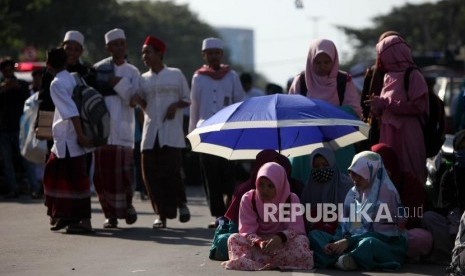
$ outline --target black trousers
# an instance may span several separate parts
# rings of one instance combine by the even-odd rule
[[[227,205],[231,198],[233,193],[236,181],[235,172],[235,161],[230,161],[221,157],[208,154],[199,154],[202,174],[202,180],[210,210],[212,216],[219,217],[224,215],[227,209]],[[228,197],[225,203],[224,196]]]

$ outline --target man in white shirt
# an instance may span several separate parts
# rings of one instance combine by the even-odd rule
[[[134,161],[133,156],[135,122],[134,111],[131,101],[137,90],[138,79],[140,74],[138,69],[126,61],[127,46],[125,32],[120,29],[112,29],[105,34],[106,47],[111,56],[95,64],[94,69],[96,73],[95,88],[105,96],[105,102],[110,114],[110,132],[107,145],[99,147],[94,154],[95,166],[93,182],[106,218],[103,228],[117,228],[118,219],[125,219],[127,224],[133,224],[137,219],[137,214],[132,204],[133,190],[132,186],[133,180]]]
[[[192,81],[189,132],[193,130],[204,121],[223,108],[231,104],[242,101],[245,95],[238,74],[227,65],[221,63],[223,56],[223,42],[217,38],[208,38],[203,40],[202,47],[202,56],[206,63],[195,72]],[[216,218],[224,215],[232,195],[235,183],[235,163],[227,160],[223,158],[207,154],[200,154],[200,163],[203,174],[203,180],[211,213]],[[208,227],[216,227],[213,223]],[[227,198],[226,203],[224,200],[224,194]]]
[[[93,145],[92,140],[83,134],[79,113],[75,103],[72,99],[73,90],[76,85],[75,79],[65,68],[67,55],[62,47],[48,51],[47,64],[55,77],[50,86],[50,94],[55,107],[52,129],[53,133],[53,143],[50,156],[46,165],[43,179],[45,198],[45,204],[53,226],[51,230],[55,231],[67,227],[67,233],[86,233],[92,231],[90,220],[91,215],[90,188],[90,182],[86,167],[86,154]]]
[[[153,36],[147,36],[142,49],[142,58],[149,71],[141,75],[138,94],[142,99],[141,104],[145,114],[141,146],[142,154],[141,158],[143,175],[154,210],[159,216],[153,223],[153,228],[166,228],[166,219],[174,219],[177,214],[177,207],[179,207],[179,220],[186,223],[190,218],[190,213],[187,204],[187,199],[181,175],[182,163],[182,149],[186,147],[183,129],[183,109],[190,105],[190,99],[188,83],[184,75],[179,69],[168,67],[162,63],[166,48],[165,42]]]
[[[253,97],[262,96],[266,95],[264,91],[254,86],[253,78],[251,74],[246,72],[245,72],[240,75],[240,77],[241,83],[244,90],[246,96],[244,97],[247,99]]]

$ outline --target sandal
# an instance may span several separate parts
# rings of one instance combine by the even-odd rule
[[[57,231],[63,229],[68,226],[70,222],[66,220],[62,219],[56,219],[56,223],[50,228],[50,230],[55,231]]]
[[[125,219],[126,223],[130,225],[130,224],[134,224],[137,220],[137,213],[134,207],[132,206],[130,206],[127,211],[127,215]]]
[[[186,204],[183,204],[179,209],[179,220],[181,223],[185,223],[189,221],[191,217],[190,212]]]
[[[88,234],[93,233],[93,231],[91,227],[90,229],[87,225],[83,224],[80,222],[81,223],[77,223],[69,224],[66,230],[66,233],[69,234]]]
[[[103,225],[103,228],[109,229],[110,228],[117,228],[118,222],[117,218],[108,218]]]
[[[153,225],[153,229],[162,228],[166,228],[166,219],[161,219],[157,218],[154,222]]]

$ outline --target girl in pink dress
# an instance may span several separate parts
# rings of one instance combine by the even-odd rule
[[[299,197],[290,191],[285,169],[280,165],[274,162],[270,162],[263,165],[257,173],[256,188],[244,194],[241,200],[239,215],[239,233],[231,235],[228,241],[229,260],[222,263],[225,268],[239,270],[295,269],[308,270],[313,269],[313,254],[309,247],[309,242],[305,232],[303,217],[292,208],[286,212],[272,212],[270,206],[274,206],[279,211],[279,204],[293,204],[300,205]]]
[[[397,35],[390,35],[381,40],[376,46],[378,58],[377,63],[378,70],[384,71],[385,73],[382,91],[379,96],[372,96],[364,102],[370,105],[372,114],[381,119],[380,126],[380,143],[384,143],[392,147],[395,151],[399,159],[399,163],[401,172],[409,172],[415,175],[422,183],[426,183],[426,156],[422,126],[428,114],[428,88],[425,80],[420,71],[416,70],[410,71],[408,92],[404,89],[404,76],[407,69],[415,66],[412,56],[410,47],[403,38]]]

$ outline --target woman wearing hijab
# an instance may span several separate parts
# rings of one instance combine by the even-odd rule
[[[340,107],[349,113],[361,119],[361,112],[360,97],[356,87],[347,73],[341,72],[346,75],[345,88],[342,99],[338,94],[338,73],[340,72],[338,54],[335,44],[331,40],[323,39],[318,39],[311,42],[309,50],[304,74],[300,74],[295,77],[289,90],[289,94],[302,94],[306,91],[305,95],[311,99],[318,99],[323,100]],[[306,184],[309,178],[308,165],[308,155],[291,159],[293,170],[293,176]],[[350,164],[355,153],[354,146],[347,146],[336,151],[337,161],[337,165],[341,171],[345,171]],[[305,81],[300,79],[305,77]]]
[[[290,177],[292,168],[289,159],[281,154],[278,153],[274,150],[266,149],[258,153],[257,155],[251,171],[250,178],[236,187],[230,204],[224,216],[217,220],[221,227],[218,227],[215,233],[209,255],[210,259],[223,261],[228,259],[227,241],[230,235],[238,232],[239,216],[240,203],[243,195],[247,192],[255,188],[255,184],[257,177],[258,170],[266,163],[271,162],[275,162],[283,166],[286,172],[290,186],[291,192],[300,195],[302,191],[303,186],[301,182]]]
[[[209,258],[213,260],[225,261],[228,260],[228,256],[227,239],[233,234],[238,232],[239,216],[239,211],[241,199],[244,194],[255,187],[256,176],[260,167],[266,163],[275,161],[280,154],[275,151],[276,150],[266,149],[258,153],[251,169],[250,178],[238,185],[236,187],[232,197],[231,202],[224,216],[216,220],[215,226],[218,226],[215,232],[210,250]]]
[[[277,158],[279,154],[274,150],[269,149],[265,149],[258,153],[256,157],[255,161],[251,169],[250,178],[245,181],[237,186],[233,194],[231,202],[225,214],[225,217],[237,225],[239,221],[239,210],[241,199],[244,194],[250,190],[255,188],[255,183],[258,171],[263,164],[270,162],[276,162]]]
[[[425,183],[427,174],[425,165],[426,159],[426,154],[423,135],[422,123],[425,122],[428,110],[428,88],[425,80],[421,73],[417,70],[413,70],[410,75],[409,86],[408,92],[404,89],[404,75],[408,68],[415,66],[409,46],[401,36],[395,35],[390,35],[381,40],[376,46],[377,54],[377,69],[385,72],[383,87],[379,96],[372,95],[365,103],[369,105],[371,114],[375,117],[380,119],[380,137],[379,142],[387,144],[393,147],[399,159],[400,170],[403,172],[410,172],[417,176],[421,183]]]
[[[360,98],[357,89],[348,75],[344,95],[344,100],[340,104],[337,88],[337,77],[339,70],[339,64],[338,53],[335,45],[331,40],[325,39],[318,39],[311,42],[306,63],[305,76],[304,74],[306,87],[301,87],[300,74],[294,78],[293,82],[289,90],[289,94],[299,94],[303,91],[307,91],[306,97],[324,100],[336,106],[345,106],[350,107],[352,113],[355,113],[359,118],[361,114]]]
[[[310,178],[303,191],[300,198],[303,205],[311,204],[311,217],[314,218],[316,217],[314,210],[317,210],[317,204],[325,203],[342,204],[348,191],[352,186],[351,179],[346,175],[341,173],[337,167],[334,152],[327,148],[321,148],[314,150],[310,156]],[[317,229],[333,234],[338,225],[338,221],[330,222],[325,222],[321,221],[311,224],[307,222],[307,231]]]
[[[332,264],[343,270],[353,270],[360,268],[367,270],[399,270],[403,264],[407,249],[407,242],[402,229],[403,220],[396,217],[398,208],[401,207],[400,199],[396,189],[389,178],[379,154],[369,151],[364,151],[354,156],[353,162],[349,168],[349,174],[354,184],[347,194],[344,203],[344,218],[339,218],[341,222],[335,235],[331,235],[325,232],[317,230],[311,231],[309,235],[315,258],[315,266],[323,268]]]
[[[280,165],[274,162],[270,162],[263,165],[257,173],[256,188],[245,193],[241,200],[239,216],[239,233],[234,234],[228,239],[229,261],[221,263],[226,269],[245,270],[290,269],[310,270],[313,266],[313,255],[309,248],[308,240],[305,234],[303,217],[291,209],[290,216],[282,221],[278,219],[274,221],[272,217],[265,217],[265,210],[269,210],[269,203],[278,208],[279,204],[300,204],[297,194],[291,193],[285,169]],[[283,214],[278,213],[273,216],[279,219]]]

